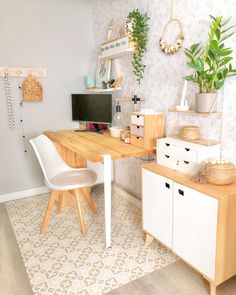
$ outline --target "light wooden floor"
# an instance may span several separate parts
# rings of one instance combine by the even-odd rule
[[[29,280],[25,269],[17,242],[15,238],[14,233],[12,228],[4,205],[0,203],[0,295],[33,295]]]
[[[209,285],[205,279],[195,271],[182,261],[178,261],[166,267],[156,271],[148,275],[127,284],[108,293],[110,295],[123,295],[127,294],[138,295],[209,295]],[[236,276],[218,287],[216,295],[236,295]]]

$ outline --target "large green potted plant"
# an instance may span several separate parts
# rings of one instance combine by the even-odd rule
[[[218,17],[210,16],[212,20],[209,31],[208,38],[208,42],[203,46],[198,43],[192,45],[189,49],[185,49],[185,53],[189,60],[187,64],[191,68],[195,70],[194,74],[185,77],[185,80],[196,83],[199,87],[199,92],[196,96],[196,108],[197,112],[212,112],[216,111],[217,92],[224,86],[225,80],[229,77],[236,75],[236,70],[232,66],[231,62],[233,59],[232,54],[233,50],[225,45],[225,41],[235,33],[231,29],[235,26],[229,26],[230,18],[224,21],[222,16]]]
[[[143,62],[143,58],[145,53],[147,49],[148,37],[149,26],[148,22],[150,18],[148,17],[147,13],[142,14],[138,9],[134,9],[136,10],[131,11],[128,16],[127,19],[130,24],[131,24],[130,37],[130,41],[134,43],[135,49],[135,51],[132,58],[132,62],[133,72],[136,77],[138,83],[139,85],[142,79],[143,79],[146,66]]]

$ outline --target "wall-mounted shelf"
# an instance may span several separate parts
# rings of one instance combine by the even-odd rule
[[[134,48],[127,48],[123,50],[117,51],[113,53],[108,54],[99,56],[98,59],[100,60],[111,59],[115,59],[123,56],[132,54],[134,52]]]
[[[175,109],[171,109],[169,110],[168,111],[168,112],[181,113],[181,114],[192,115],[199,115],[203,116],[201,115],[212,116],[221,116],[222,114],[222,112],[211,112],[207,113],[203,112],[197,112],[193,110],[183,111],[179,111]]]
[[[85,89],[86,92],[95,93],[103,93],[116,92],[121,90],[123,88],[119,87],[115,89],[115,88],[104,89],[98,88]]]

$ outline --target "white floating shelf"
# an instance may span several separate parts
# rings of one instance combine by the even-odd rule
[[[134,52],[134,48],[130,47],[132,48],[128,48],[124,50],[117,51],[113,53],[108,54],[99,56],[98,59],[100,60],[111,59],[115,59],[123,56],[132,54]]]
[[[123,88],[119,87],[115,89],[113,88],[105,89],[97,88],[85,89],[86,92],[97,93],[103,93],[116,92],[122,89]]]

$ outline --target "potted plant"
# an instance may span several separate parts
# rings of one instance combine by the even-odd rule
[[[147,13],[142,14],[137,8],[129,13],[127,20],[131,27],[129,31],[130,35],[130,41],[134,43],[135,51],[132,58],[132,62],[133,72],[136,77],[138,83],[139,85],[141,81],[144,76],[146,65],[143,64],[143,58],[145,53],[147,49],[148,37],[149,26],[148,22],[150,18],[148,17]]]
[[[230,62],[233,60],[232,54],[233,50],[225,45],[225,41],[235,33],[231,29],[235,26],[229,26],[230,18],[224,21],[222,16],[218,17],[210,16],[212,20],[208,36],[208,41],[203,47],[198,43],[192,45],[189,49],[185,49],[185,53],[189,60],[187,64],[191,68],[195,70],[195,73],[189,76],[184,77],[185,80],[196,83],[199,87],[199,92],[196,96],[196,112],[212,112],[216,111],[217,92],[224,86],[225,80],[229,77],[236,75],[236,71]]]

